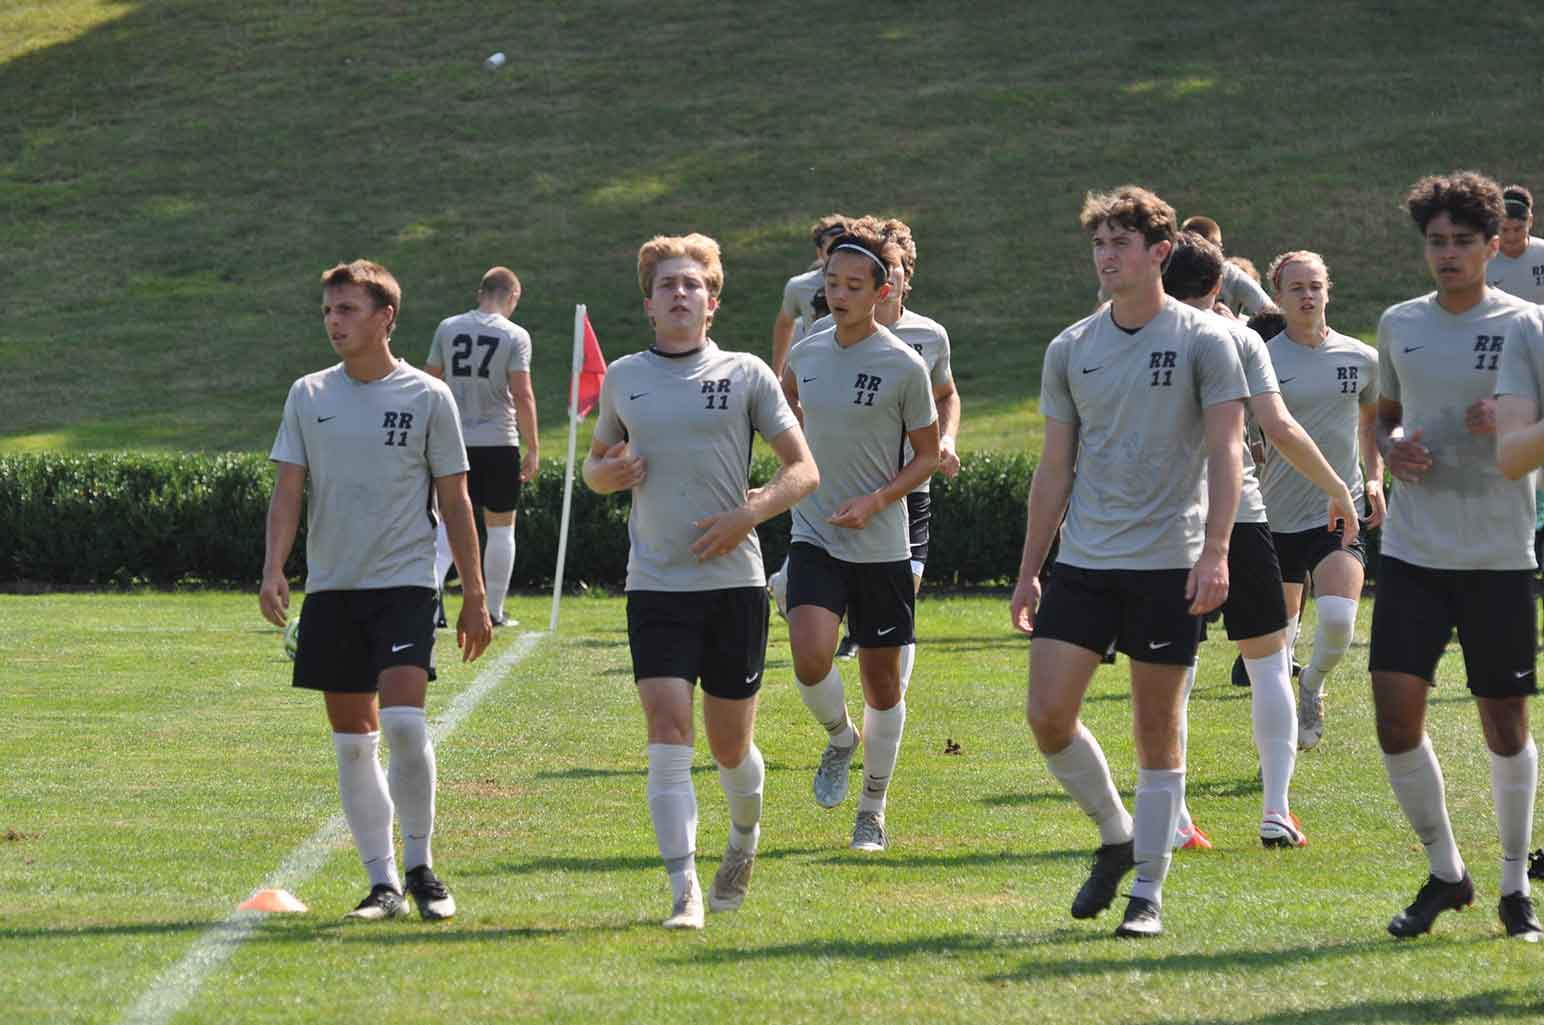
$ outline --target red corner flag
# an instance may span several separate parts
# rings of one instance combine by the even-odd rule
[[[583,361],[579,379],[577,397],[577,412],[581,420],[593,409],[599,398],[607,366],[586,311],[583,321]]]

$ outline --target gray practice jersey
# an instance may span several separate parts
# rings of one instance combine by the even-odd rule
[[[931,385],[935,391],[953,381],[949,335],[940,323],[904,307],[901,316],[895,324],[886,326],[888,330],[921,356],[928,368]],[[811,333],[835,326],[833,321],[828,315],[816,322]],[[902,465],[912,459],[915,453],[908,438],[904,444]],[[914,492],[929,493],[931,481],[930,474]]]
[[[1206,496],[1202,487],[1206,453],[1204,412],[1207,407],[1248,397],[1249,390],[1233,336],[1220,317],[1167,298],[1160,314],[1132,335],[1116,325],[1107,306],[1063,331],[1047,348],[1042,376],[1041,410],[1044,415],[1078,427],[1079,451],[1058,561],[1089,569],[1190,569],[1200,557],[1205,539]]]
[[[432,479],[467,472],[468,465],[453,397],[444,383],[400,361],[389,375],[373,382],[360,382],[347,375],[342,364],[298,379],[290,389],[270,460],[307,467],[309,484],[306,543],[307,592],[372,589],[405,586],[435,588],[435,521],[430,504]]]
[[[1279,386],[1263,341],[1257,333],[1243,324],[1214,313],[1233,337],[1251,398],[1279,391]],[[1247,428],[1242,453],[1242,489],[1235,523],[1266,523],[1268,517],[1256,466],[1247,445]]]
[[[1509,337],[1521,338],[1538,329],[1538,306],[1495,289],[1487,289],[1483,301],[1457,316],[1441,308],[1434,293],[1390,307],[1379,320],[1378,335],[1380,395],[1403,405],[1402,423],[1407,435],[1419,429],[1434,464],[1417,484],[1398,480],[1391,491],[1382,542],[1383,553],[1426,568],[1464,570],[1508,570],[1534,567],[1533,534],[1535,509],[1533,476],[1515,482],[1506,480],[1497,467],[1494,436],[1471,434],[1465,427],[1465,411],[1476,401],[1496,394],[1498,367]]]
[[[1360,507],[1365,491],[1359,442],[1360,408],[1377,404],[1378,352],[1359,340],[1333,331],[1315,347],[1300,345],[1283,332],[1266,343],[1285,405],[1347,486],[1356,505]],[[1326,495],[1272,448],[1265,461],[1262,485],[1272,530],[1279,533],[1297,532],[1326,526]]]
[[[443,320],[436,330],[425,364],[441,369],[458,405],[465,443],[474,446],[514,446],[519,444],[516,413],[508,375],[531,370],[531,339],[526,330],[498,314],[473,310]]]
[[[903,465],[905,433],[926,427],[937,419],[927,365],[917,353],[884,327],[852,346],[840,346],[833,327],[808,336],[790,352],[786,373],[795,375],[807,439],[820,472],[820,487],[793,509],[792,541],[814,544],[836,559],[857,563],[895,562],[910,559],[910,546],[905,502],[890,503],[860,530],[830,525],[827,520],[843,502],[875,492],[890,483]]]
[[[754,529],[733,552],[701,562],[689,549],[704,533],[692,523],[734,509],[745,502],[754,431],[771,440],[798,424],[769,367],[753,354],[723,351],[709,339],[701,349],[675,357],[650,350],[625,356],[606,369],[594,438],[609,446],[626,439],[633,454],[645,460],[645,478],[632,492],[629,532],[630,545],[626,589],[676,592],[764,586],[765,578],[758,536]]]
[[[1534,303],[1544,303],[1544,238],[1530,237],[1524,252],[1518,258],[1511,258],[1499,253],[1488,263],[1486,277],[1489,285]]]
[[[1224,304],[1235,310],[1242,308],[1248,314],[1253,315],[1269,304],[1270,300],[1259,284],[1236,264],[1224,262],[1222,272],[1222,285],[1218,299]]]
[[[814,331],[813,325],[821,318],[815,309],[813,302],[815,296],[824,286],[824,266],[817,267],[788,279],[785,286],[781,313],[796,320],[789,344],[795,344]]]

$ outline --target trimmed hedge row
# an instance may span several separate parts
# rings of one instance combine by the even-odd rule
[[[93,453],[0,457],[0,579],[60,586],[172,585],[191,581],[252,588],[260,581],[267,505],[273,482],[273,466],[262,454],[189,454]],[[1015,573],[1024,529],[1026,492],[1032,465],[1028,457],[981,454],[968,457],[957,480],[935,479],[929,578],[964,585],[1001,581]],[[565,577],[569,581],[620,588],[626,570],[628,495],[599,496],[575,481]],[[558,460],[545,460],[537,478],[524,487],[520,504],[513,583],[520,588],[552,585],[563,489],[563,466]],[[781,562],[788,544],[789,516],[785,514],[759,527],[765,561],[773,568]],[[295,578],[304,577],[304,521],[287,570]],[[752,484],[763,484],[776,469],[775,459],[763,456],[752,464]]]

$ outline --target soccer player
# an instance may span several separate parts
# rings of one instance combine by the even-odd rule
[[[1233,311],[1241,310],[1251,315],[1271,307],[1272,303],[1260,284],[1258,276],[1251,276],[1245,268],[1230,260],[1224,264],[1219,301]],[[1196,215],[1186,219],[1181,226],[1182,231],[1194,232],[1205,238],[1220,249],[1224,249],[1222,231],[1219,224],[1212,218],[1202,215]]]
[[[604,379],[592,447],[582,469],[585,482],[598,493],[632,490],[627,591],[628,630],[634,674],[647,725],[648,806],[674,897],[666,928],[703,928],[703,900],[695,868],[697,805],[691,775],[694,739],[693,687],[700,678],[703,691],[703,720],[732,819],[729,841],[707,901],[715,912],[737,909],[747,894],[759,840],[765,762],[753,739],[757,695],[763,679],[769,610],[756,525],[784,511],[815,488],[819,478],[801,430],[767,365],[752,355],[721,350],[707,335],[725,281],[718,243],[706,235],[656,236],[639,249],[638,270],[644,310],[654,328],[653,346],[613,362]],[[753,429],[768,441],[783,466],[764,488],[747,491]]]
[[[1089,876],[1072,903],[1073,918],[1092,918],[1109,906],[1124,875],[1135,867],[1138,874],[1117,936],[1154,936],[1161,933],[1161,890],[1185,792],[1179,727],[1185,679],[1200,640],[1203,616],[1227,599],[1229,542],[1242,485],[1241,443],[1248,387],[1232,335],[1220,319],[1164,295],[1161,274],[1175,244],[1176,222],[1172,207],[1146,189],[1130,186],[1086,197],[1079,221],[1091,239],[1094,267],[1111,303],[1063,331],[1047,348],[1040,405],[1046,417],[1044,448],[1029,491],[1027,532],[1010,614],[1015,628],[1032,636],[1026,718],[1050,770],[1098,828],[1101,840]],[[1139,765],[1134,816],[1123,807],[1101,747],[1078,717],[1091,676],[1112,642],[1130,658],[1134,734]],[[1039,574],[1065,512],[1059,555],[1042,600]]]
[[[848,793],[848,769],[859,739],[848,714],[842,681],[832,659],[844,613],[860,649],[857,658],[864,696],[864,781],[850,846],[857,851],[884,851],[888,845],[885,811],[888,788],[896,763],[907,711],[901,687],[901,648],[914,642],[914,588],[904,499],[939,465],[938,421],[927,364],[913,349],[875,321],[875,307],[890,295],[889,272],[896,244],[865,225],[855,225],[832,242],[826,265],[825,289],[834,325],[806,338],[791,352],[783,376],[784,390],[803,423],[820,472],[820,488],[795,507],[787,577],[791,650],[802,699],[829,737],[813,782],[814,799],[824,807],[836,807]],[[906,439],[915,454],[901,463]]]
[[[1442,773],[1425,727],[1425,712],[1439,659],[1455,627],[1490,758],[1492,792],[1502,850],[1499,914],[1508,935],[1537,941],[1541,933],[1526,876],[1538,755],[1529,729],[1527,698],[1536,692],[1532,533],[1535,509],[1531,475],[1509,481],[1498,468],[1494,446],[1497,369],[1504,351],[1515,343],[1529,347],[1539,325],[1538,306],[1486,286],[1486,264],[1497,251],[1504,208],[1500,186],[1478,173],[1423,177],[1409,192],[1406,204],[1421,234],[1435,292],[1391,306],[1378,326],[1379,383],[1377,442],[1397,483],[1383,531],[1369,655],[1379,743],[1395,797],[1426,851],[1430,874],[1412,903],[1390,921],[1388,931],[1398,938],[1426,933],[1440,912],[1472,904],[1476,890],[1458,850],[1447,811]]]
[[[772,339],[772,369],[780,380],[789,351],[797,339],[796,328],[801,322],[805,333],[825,313],[816,309],[816,296],[824,284],[824,267],[829,247],[833,240],[845,232],[850,219],[841,213],[832,213],[817,221],[811,228],[811,238],[816,250],[815,263],[810,269],[789,279],[785,285],[782,305],[773,326]]]
[[[1535,303],[1544,303],[1544,238],[1532,236],[1533,218],[1533,196],[1528,189],[1520,185],[1507,186],[1503,194],[1505,214],[1501,225],[1499,253],[1488,264],[1487,281],[1490,287],[1497,288]]]
[[[494,626],[509,625],[504,606],[515,557],[514,527],[520,488],[540,469],[536,410],[530,370],[532,342],[527,331],[509,321],[522,294],[520,281],[510,269],[498,265],[484,273],[477,292],[478,308],[443,320],[436,329],[424,371],[447,382],[456,401],[469,460],[468,489],[472,503],[483,508],[487,539],[483,570],[489,610]],[[436,581],[442,587],[451,562],[451,551],[444,522],[437,535]]]
[[[1378,354],[1372,347],[1328,328],[1325,311],[1333,288],[1322,256],[1300,249],[1281,254],[1270,264],[1269,275],[1276,301],[1286,321],[1286,329],[1266,342],[1287,408],[1302,423],[1342,480],[1348,481],[1358,510],[1365,496],[1368,513],[1365,528],[1378,528],[1384,519],[1383,464],[1375,440]],[[1324,733],[1324,686],[1351,643],[1364,577],[1365,551],[1348,518],[1349,541],[1337,531],[1325,533],[1318,489],[1277,450],[1265,460],[1261,485],[1282,570],[1285,601],[1292,614],[1288,626],[1288,648],[1294,648],[1306,578],[1312,577],[1318,619],[1311,658],[1299,676],[1297,705],[1299,747],[1314,748]]]
[[[307,480],[307,581],[292,683],[322,692],[333,738],[343,810],[371,884],[370,892],[346,918],[368,920],[392,919],[406,910],[393,847],[393,814],[401,822],[406,889],[424,919],[450,918],[456,903],[432,869],[436,763],[424,712],[428,683],[436,678],[433,653],[437,599],[434,575],[435,522],[430,510],[431,490],[445,518],[458,565],[467,567],[456,637],[465,661],[475,660],[491,641],[473,514],[465,483],[467,464],[454,401],[447,386],[393,356],[389,341],[401,307],[401,288],[386,267],[362,259],[330,268],[321,277],[323,324],[340,364],[296,380],[289,392],[271,458],[278,466],[268,517],[260,610],[276,626],[285,626],[290,594],[283,567],[296,537]],[[378,750],[383,732],[390,749],[389,770],[383,774]]]
[[[1282,572],[1267,515],[1269,497],[1265,497],[1247,446],[1242,453],[1242,490],[1228,550],[1229,594],[1222,608],[1226,636],[1236,642],[1251,685],[1253,734],[1260,758],[1263,798],[1260,838],[1265,847],[1303,847],[1308,843],[1299,821],[1290,809],[1288,792],[1295,763],[1297,733],[1286,640],[1289,623],[1282,585]],[[1249,389],[1249,410],[1278,454],[1300,466],[1313,482],[1310,499],[1318,532],[1334,546],[1342,544],[1341,533],[1325,530],[1338,520],[1348,523],[1349,544],[1358,543],[1354,496],[1313,440],[1283,404],[1281,390],[1264,343],[1257,334],[1229,316],[1218,318],[1234,339]],[[1163,275],[1163,290],[1172,297],[1203,311],[1213,311],[1222,282],[1223,252],[1200,234],[1181,232]],[[1209,839],[1191,821],[1188,807],[1182,805],[1176,842],[1179,847],[1210,847]],[[1187,737],[1188,696],[1194,684],[1195,665],[1190,666],[1180,720],[1182,759]]]

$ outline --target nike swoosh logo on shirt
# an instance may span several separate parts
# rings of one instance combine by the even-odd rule
[[[1150,650],[1158,650],[1166,647],[1172,644],[1172,641],[1168,641],[1164,642],[1149,642],[1148,646]]]
[[[318,417],[317,420],[318,423],[324,423],[336,418],[336,414],[332,416],[324,417]]]
[[[1084,375],[1096,372],[1102,369],[1102,364],[1100,367],[1090,368],[1082,368],[1082,372]]]
[[[1425,348],[1423,344],[1422,346],[1406,347],[1403,348],[1403,352],[1407,354]]]
[[[801,383],[808,383],[817,380],[818,376],[816,377],[809,377],[801,379]]]
[[[642,397],[651,393],[646,391],[639,393],[630,393],[629,396],[630,401]]]
[[[397,653],[408,648],[413,647],[415,642],[411,642],[404,644],[393,644],[391,648],[392,653]]]
[[[1278,382],[1280,384],[1284,384],[1289,382],[1295,380],[1295,376],[1294,378],[1280,378]]]
[[[894,631],[895,627],[892,627],[876,629],[876,634],[879,636],[884,636]]]

